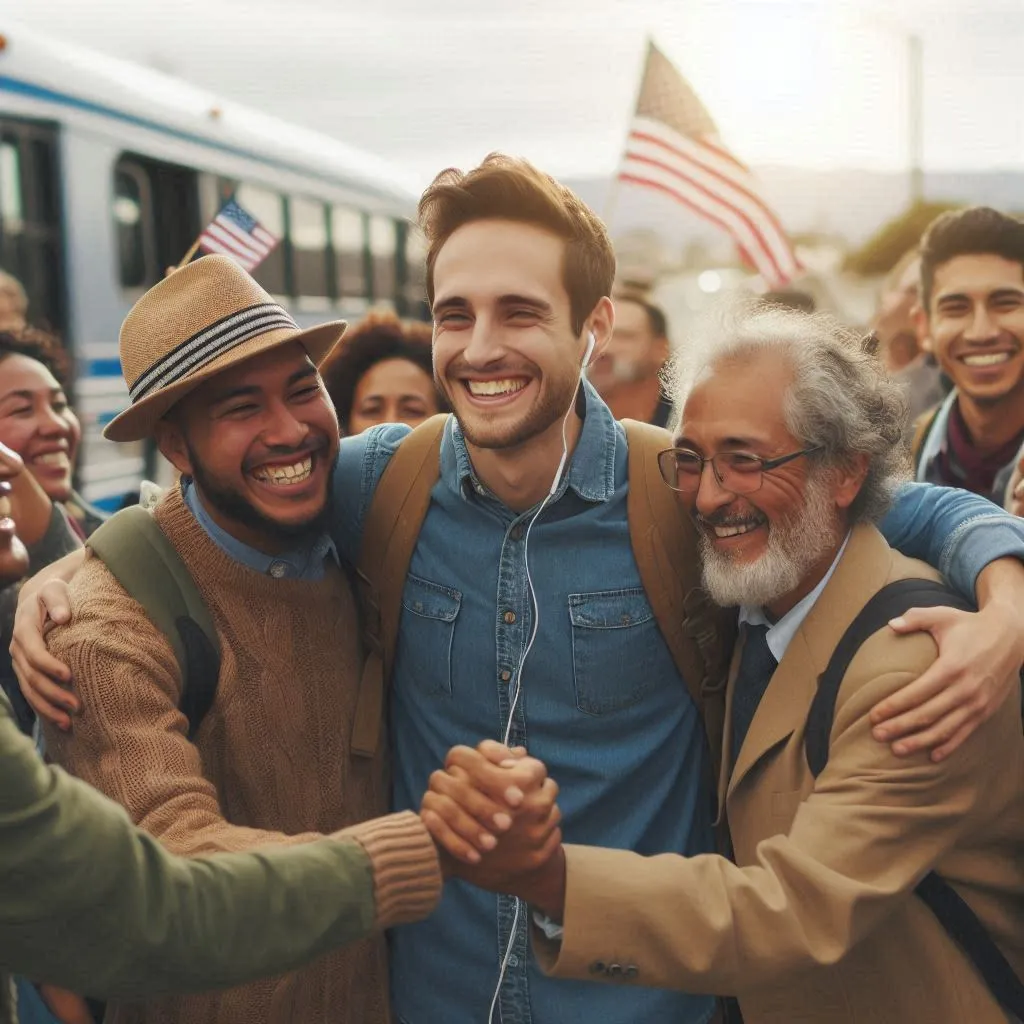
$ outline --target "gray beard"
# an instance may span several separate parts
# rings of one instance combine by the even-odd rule
[[[791,518],[770,525],[767,550],[756,562],[736,564],[730,556],[715,549],[703,529],[699,532],[704,586],[715,603],[723,607],[742,605],[762,607],[790,593],[800,585],[809,569],[821,560],[839,541],[839,531],[834,506],[824,480],[812,476],[807,482],[804,506]]]

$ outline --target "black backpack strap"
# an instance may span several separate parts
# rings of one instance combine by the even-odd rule
[[[148,617],[171,644],[181,673],[182,688],[179,706],[189,723],[188,737],[192,740],[215,698],[220,666],[219,641],[212,618],[191,574],[179,554],[148,511],[140,506],[131,506],[118,512],[99,527],[89,538],[87,545],[103,562],[122,588],[143,607]]]
[[[188,739],[193,742],[203,720],[212,707],[216,696],[220,667],[219,643],[216,647],[216,634],[213,640],[193,617],[180,617],[176,623],[180,639],[185,651],[186,665],[179,707],[188,722]]]
[[[819,678],[817,691],[809,712],[805,736],[805,751],[809,767],[815,777],[821,774],[828,761],[830,737],[838,693],[849,666],[860,647],[892,619],[915,607],[949,606],[967,610],[975,610],[968,601],[941,583],[924,579],[904,579],[889,584],[877,592],[865,605],[847,629],[837,645],[826,668]]]
[[[949,936],[956,942],[978,971],[992,994],[1004,1009],[1009,1010],[1019,1021],[1024,1021],[1024,985],[975,913],[956,891],[937,873],[931,872],[916,886],[915,893],[930,909]]]
[[[809,714],[805,736],[805,751],[811,772],[817,777],[827,764],[831,731],[838,692],[851,661],[862,644],[894,618],[915,607],[949,606],[965,610],[974,610],[970,602],[944,585],[924,579],[907,579],[892,583],[881,589],[864,607],[843,635],[819,681],[818,689]],[[916,886],[915,893],[929,908],[945,931],[958,945],[977,970],[992,994],[1003,1007],[1024,1022],[1024,985],[975,913],[950,884],[933,871]]]

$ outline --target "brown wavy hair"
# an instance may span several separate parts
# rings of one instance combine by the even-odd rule
[[[467,172],[452,168],[442,171],[425,191],[419,203],[419,223],[428,243],[427,264],[427,297],[432,306],[434,297],[433,273],[437,255],[450,236],[463,225],[483,219],[499,219],[534,225],[550,231],[565,241],[563,281],[570,300],[573,331],[580,334],[586,319],[601,298],[611,293],[616,267],[613,247],[605,225],[571,190],[524,160],[493,152],[476,168]]]

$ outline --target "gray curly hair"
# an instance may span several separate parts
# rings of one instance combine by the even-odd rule
[[[740,357],[745,353],[777,348],[792,362],[795,378],[784,399],[784,416],[789,431],[804,447],[820,447],[811,464],[826,468],[848,465],[852,456],[867,455],[869,468],[861,490],[848,511],[850,524],[879,521],[889,508],[895,488],[909,476],[909,454],[904,438],[908,407],[902,388],[889,377],[871,344],[826,314],[811,314],[759,301],[744,301],[719,307],[701,321],[664,374],[665,385],[680,409],[704,370],[726,359]]]

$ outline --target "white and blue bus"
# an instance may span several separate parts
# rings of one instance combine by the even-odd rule
[[[115,509],[144,479],[161,477],[151,445],[114,445],[100,437],[103,426],[128,403],[116,349],[120,324],[133,302],[180,259],[230,195],[282,241],[253,275],[304,325],[339,316],[352,320],[371,306],[390,306],[403,316],[424,315],[423,249],[409,220],[415,209],[416,191],[395,167],[338,141],[223,100],[172,77],[47,37],[0,17],[0,267],[21,280],[29,294],[31,322],[54,329],[69,346],[77,370],[72,400],[84,426],[77,481],[83,497],[102,508]]]

